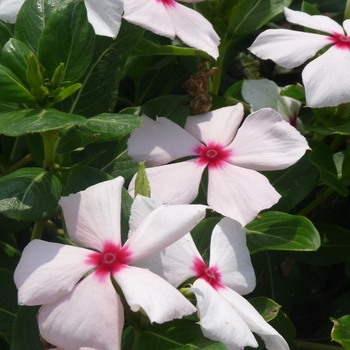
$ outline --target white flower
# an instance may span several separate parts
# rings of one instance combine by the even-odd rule
[[[141,117],[144,127],[133,132],[128,142],[128,153],[134,160],[141,161],[152,167],[146,169],[152,193],[166,203],[176,204],[183,203],[191,203],[196,197],[203,172],[208,167],[208,184],[207,199],[209,206],[223,215],[239,221],[243,226],[252,220],[262,210],[270,207],[278,201],[280,196],[265,177],[256,171],[285,169],[296,162],[308,148],[306,140],[276,112],[271,109],[262,109],[249,115],[238,130],[243,118],[243,106],[239,104],[233,107],[226,107],[205,114],[187,117],[185,130],[166,118],[158,118],[156,122],[145,116]],[[163,165],[172,161],[189,156],[193,158],[176,163]],[[134,193],[134,181],[132,181],[129,188],[130,194]]]
[[[222,342],[230,350],[238,350],[246,346],[257,347],[258,345],[252,333],[258,334],[265,342],[267,349],[272,350],[285,350],[289,349],[288,345],[279,333],[269,325],[247,300],[241,296],[251,292],[255,287],[255,276],[246,244],[246,230],[240,227],[240,223],[228,218],[223,218],[215,227],[212,233],[210,248],[210,260],[208,268],[203,260],[194,243],[190,234],[187,235],[162,251],[156,254],[138,262],[138,265],[149,269],[163,278],[176,287],[191,277],[197,277],[190,291],[195,294],[197,301],[197,307],[200,320],[200,325],[204,335],[210,339]]]
[[[74,350],[84,347],[95,348],[99,350],[120,349],[121,334],[124,324],[124,312],[122,304],[112,283],[117,283],[122,291],[132,311],[143,310],[152,322],[162,323],[195,312],[194,306],[166,281],[148,270],[130,265],[170,245],[191,230],[205,215],[205,206],[161,206],[151,212],[138,204],[141,200],[138,196],[132,208],[131,229],[127,241],[122,245],[120,230],[121,191],[124,180],[120,177],[90,187],[84,191],[61,198],[60,202],[71,241],[89,249],[38,240],[31,241],[24,250],[14,276],[15,282],[18,289],[18,300],[20,305],[42,305],[38,316],[39,330],[44,339],[63,350]],[[136,220],[141,214],[144,220]]]
[[[267,30],[258,36],[250,48],[251,52],[263,59],[271,59],[284,68],[295,68],[314,56],[322,49],[329,47],[328,50],[306,65],[302,73],[302,77],[305,88],[307,104],[311,107],[315,107],[336,106],[342,103],[350,102],[350,35],[350,20],[343,21],[343,27],[329,17],[318,15],[311,16],[305,13],[291,10],[285,7],[284,12],[286,17],[289,22],[319,31],[325,34],[320,34],[282,29],[273,29]]]

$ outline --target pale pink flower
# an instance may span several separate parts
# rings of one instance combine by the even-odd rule
[[[148,270],[130,265],[170,245],[191,230],[205,215],[205,207],[200,205],[162,206],[144,215],[144,206],[139,206],[140,198],[136,198],[132,208],[131,227],[127,241],[122,245],[120,229],[121,193],[124,180],[120,177],[90,187],[84,191],[61,198],[59,202],[62,208],[67,229],[72,242],[90,249],[36,240],[28,244],[16,269],[14,277],[18,292],[18,302],[22,305],[42,305],[38,316],[39,330],[44,339],[61,349],[74,350],[85,347],[107,350],[120,349],[120,340],[124,322],[124,312],[122,304],[112,283],[117,283],[123,292],[126,300],[132,311],[142,310],[149,318],[151,322],[161,323],[193,313],[196,309],[176,289],[163,279]],[[134,220],[139,215],[143,215],[143,220]]]
[[[265,342],[267,350],[289,350],[287,343],[277,331],[269,325],[248,301],[241,296],[251,292],[255,287],[255,276],[246,244],[246,230],[237,222],[228,218],[223,218],[215,227],[212,233],[210,248],[210,261],[208,267],[203,260],[194,243],[190,234],[187,235],[162,251],[156,254],[138,262],[139,266],[145,267],[162,277],[176,287],[191,277],[197,277],[190,290],[196,296],[198,313],[200,319],[199,323],[204,335],[213,340],[221,342],[230,350],[237,350],[246,346],[257,347],[258,345],[252,333],[258,334]]]
[[[305,88],[307,104],[311,107],[336,106],[342,103],[350,102],[350,72],[349,68],[350,62],[350,20],[343,21],[343,27],[329,17],[318,15],[312,16],[306,13],[295,11],[285,8],[284,12],[287,20],[292,23],[322,32],[323,34],[314,33],[284,29],[270,29],[265,31],[258,36],[250,48],[251,52],[263,59],[271,59],[281,66],[290,69],[299,66],[314,56],[320,50],[328,47],[328,50],[306,65],[302,73],[302,78]]]
[[[232,107],[226,107],[205,114],[187,117],[185,130],[166,118],[158,118],[156,122],[142,115],[143,127],[133,132],[128,142],[128,153],[134,160],[141,161],[152,167],[146,169],[152,192],[165,203],[177,204],[182,203],[191,203],[196,197],[203,172],[208,167],[208,184],[207,199],[209,206],[219,213],[239,221],[243,226],[252,220],[262,210],[270,207],[278,201],[280,196],[266,178],[256,171],[284,169],[295,163],[308,149],[308,145],[304,137],[272,109],[262,109],[249,115],[238,130],[243,118],[243,105],[239,104]],[[184,157],[193,158],[172,164],[165,164]],[[134,180],[130,184],[129,191],[132,195],[134,191]]]

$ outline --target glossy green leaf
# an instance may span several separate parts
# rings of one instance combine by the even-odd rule
[[[4,23],[0,21],[0,51],[1,51],[3,47],[6,43],[12,36],[11,32],[10,31]],[[0,64],[3,64],[3,60],[1,54],[0,57]]]
[[[64,100],[75,93],[76,92],[80,89],[82,85],[80,83],[76,83],[62,90],[55,96],[54,101],[56,103]]]
[[[239,39],[252,33],[264,25],[277,15],[283,12],[284,7],[288,7],[292,1],[290,0],[243,0],[233,7],[229,20],[227,29],[230,36],[235,39]]]
[[[26,45],[17,39],[11,38],[5,45],[2,51],[3,61],[6,66],[13,71],[25,86],[29,89],[26,73],[27,67],[28,69],[29,58],[31,51]]]
[[[66,0],[26,0],[20,10],[17,17],[16,21],[15,34],[15,38],[23,42],[36,54],[38,53],[39,44],[39,40],[43,30],[50,16],[59,4]]]
[[[302,216],[296,216],[280,212],[271,212],[261,213],[257,219],[247,225],[247,244],[251,254],[266,250],[308,251],[312,251],[318,249],[321,243],[319,233],[310,221],[306,218]]]
[[[93,55],[95,34],[92,26],[87,19],[86,9],[83,1],[65,1],[59,5],[49,18],[42,33],[39,44],[39,59],[52,78],[56,69],[62,61],[64,64],[64,81],[76,82],[85,72],[89,65]]]
[[[4,112],[18,110],[18,105],[17,103],[5,102],[0,101],[0,112]]]
[[[43,218],[55,210],[62,191],[61,183],[59,179],[55,174],[47,172],[39,168],[23,168],[1,178],[0,179],[0,212],[9,218],[26,221],[35,221]]]
[[[336,341],[336,342],[340,343],[345,350],[350,350],[350,315],[347,315],[337,319],[333,318],[331,318],[331,319],[333,323],[333,327],[331,333],[332,340]]]
[[[324,184],[330,187],[342,195],[347,197],[348,191],[346,185],[345,187],[338,177],[337,170],[333,159],[333,155],[329,147],[323,143],[319,143],[312,147],[312,151],[310,154],[310,161],[315,165],[316,165],[320,172],[321,178]]]
[[[37,102],[34,97],[26,87],[24,83],[8,68],[0,64],[0,100],[8,102],[28,103],[29,104]]]
[[[277,315],[281,307],[281,306],[274,301],[268,298],[264,297],[255,297],[257,298],[253,298],[249,299],[249,301],[254,307],[262,316],[265,320],[267,322],[269,322],[274,319]]]
[[[307,131],[314,132],[323,136],[326,136],[334,134],[346,135],[350,135],[350,123],[347,124],[346,124],[335,126],[306,126],[304,127],[305,131]]]
[[[44,346],[40,339],[39,331],[37,321],[37,313],[39,309],[39,306],[21,306],[17,314],[14,325],[13,336],[13,340],[11,346],[11,350],[44,350]]]
[[[54,109],[43,110],[35,109],[26,109],[22,110],[0,113],[0,133],[10,136],[17,136],[32,133],[38,133],[52,130],[56,130],[71,126],[85,123],[86,119],[83,117],[78,115],[65,113]]]
[[[0,234],[3,234],[14,233],[21,230],[29,225],[28,222],[20,221],[12,219],[9,218],[1,214],[0,215]]]

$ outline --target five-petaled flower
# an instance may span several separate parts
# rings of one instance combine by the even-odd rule
[[[257,347],[258,345],[252,333],[258,334],[265,342],[267,350],[289,350],[287,343],[277,331],[269,325],[248,301],[241,296],[251,292],[255,287],[255,276],[246,244],[246,230],[237,222],[228,218],[223,218],[215,227],[212,233],[210,247],[210,259],[209,266],[203,260],[194,243],[190,233],[175,243],[156,254],[138,262],[139,266],[146,267],[168,281],[176,287],[191,277],[197,277],[190,291],[195,294],[197,301],[197,307],[200,320],[200,325],[204,335],[210,339],[222,342],[230,350],[237,350],[246,346]]]
[[[134,160],[143,161],[152,167],[146,169],[152,192],[165,203],[177,204],[182,203],[191,203],[196,197],[203,172],[208,167],[208,188],[207,199],[209,206],[223,215],[239,221],[243,226],[252,220],[262,210],[270,207],[279,200],[280,195],[269,182],[266,177],[256,171],[284,169],[295,163],[308,149],[308,145],[304,137],[272,109],[262,109],[249,115],[238,130],[243,118],[243,105],[239,104],[232,107],[226,107],[205,114],[187,117],[185,130],[166,118],[158,118],[156,122],[145,116],[141,116],[144,127],[133,132],[128,142],[128,153]],[[189,156],[193,158],[172,164],[165,164]],[[129,187],[131,195],[134,190],[134,180]]]
[[[150,212],[147,204],[150,200],[140,196],[136,197],[131,212],[129,237],[122,245],[120,229],[121,193],[124,180],[120,177],[90,187],[84,191],[61,198],[60,202],[71,241],[83,247],[72,246],[35,240],[28,244],[16,269],[14,277],[18,290],[18,302],[23,305],[42,305],[38,316],[39,330],[44,339],[61,349],[72,350],[87,347],[102,350],[120,349],[120,338],[124,323],[124,309],[120,298],[112,284],[116,283],[122,291],[127,303],[132,311],[142,310],[152,322],[162,323],[195,312],[195,307],[172,286],[163,279],[146,269],[132,266],[135,262],[157,252],[186,234],[190,230],[205,216],[205,206],[199,205],[161,206]]]
[[[328,17],[320,15],[316,15],[312,16],[306,13],[295,11],[285,8],[284,11],[286,18],[289,22],[319,31],[325,34],[296,31],[285,29],[269,29],[259,35],[250,48],[251,52],[263,59],[271,59],[284,68],[295,68],[314,56],[319,50],[329,47],[328,50],[306,65],[302,73],[302,79],[305,86],[306,99],[308,106],[313,107],[336,106],[342,103],[350,102],[350,70],[349,72],[350,58],[350,20],[345,20],[342,27],[336,22]]]

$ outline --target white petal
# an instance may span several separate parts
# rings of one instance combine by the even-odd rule
[[[284,11],[285,15],[288,22],[314,29],[323,32],[331,34],[337,34],[344,35],[344,31],[342,27],[335,21],[329,17],[321,15],[310,15],[304,12],[294,11],[286,7],[285,6]]]
[[[16,21],[17,15],[20,9],[24,2],[24,0],[1,0],[0,3],[0,20],[10,23],[15,23]]]
[[[137,161],[146,161],[147,164],[152,166],[165,164],[173,160],[193,155],[196,155],[195,149],[202,144],[191,135],[175,123],[163,117],[159,118],[155,121],[145,116],[142,116],[143,127],[133,132],[128,141],[128,155]]]
[[[202,174],[205,167],[197,164],[196,159],[186,161],[145,169],[151,186],[151,193],[161,200],[162,202],[170,204],[182,204],[191,203],[197,196]],[[134,193],[134,189],[135,175],[129,186],[129,192],[133,197]]]
[[[76,284],[92,267],[84,263],[91,251],[81,248],[55,243],[51,243],[39,240],[34,240],[26,246],[23,252],[19,263],[15,271],[14,277],[15,283],[18,289],[18,303],[21,305],[40,305],[54,302],[63,295],[71,291]]]
[[[336,106],[342,103],[350,102],[350,74],[348,68],[350,64],[350,53],[349,49],[343,49],[332,46],[329,50],[307,65],[303,71],[302,76],[305,87],[307,105],[310,107],[315,107]]]
[[[243,118],[243,106],[240,102],[238,105],[221,108],[201,115],[189,116],[186,121],[185,130],[186,130],[197,139],[208,145],[209,142],[213,142],[220,143],[224,148],[232,141]]]
[[[99,282],[92,274],[80,282],[71,292],[54,303],[43,306],[39,311],[38,321],[40,333],[45,340],[65,350],[75,350],[83,347],[94,348],[101,350],[120,349],[121,334],[124,323],[124,314],[122,305],[116,292],[109,278],[105,279],[104,283]]]
[[[101,250],[104,242],[111,241],[116,244],[120,244],[120,220],[121,192],[124,181],[123,177],[118,178],[100,183],[90,187],[85,190],[60,199],[59,204],[62,208],[68,233],[72,241],[83,246]]]
[[[229,218],[223,218],[215,227],[212,234],[210,249],[210,267],[217,266],[221,276],[221,283],[242,295],[252,292],[255,287],[255,273],[250,259],[250,255],[246,243],[246,230],[236,221]]]
[[[260,34],[249,49],[254,54],[260,58],[265,59],[271,59],[279,65],[285,68],[292,68],[297,67],[316,54],[319,50],[332,43],[327,36],[311,33],[301,32],[285,29],[269,29]]]
[[[128,266],[128,267],[117,272],[114,277],[121,288],[128,303],[132,311],[139,311],[141,308],[147,315],[152,322],[162,323],[194,313],[196,309],[180,292],[163,279],[155,274],[146,269]]]
[[[202,205],[169,205],[157,208],[148,215],[137,229],[128,239],[125,244],[132,253],[131,259],[131,263],[135,262],[153,254],[158,252],[176,241],[182,237],[191,230],[205,217],[207,207]]]
[[[266,177],[255,171],[242,168],[226,163],[224,167],[217,169],[209,170],[208,195],[208,204],[216,211],[239,222],[244,226],[253,219],[261,210],[269,208],[277,202],[281,196],[275,190],[268,181]]]
[[[215,31],[211,23],[199,13],[185,6],[175,3],[177,5],[167,7],[167,10],[171,19],[172,20],[176,35],[187,45],[201,50],[206,52],[216,60],[219,55],[218,46],[220,42],[220,38]]]
[[[94,28],[96,34],[98,35],[116,38],[121,24],[121,16],[123,12],[123,0],[99,0],[98,2],[94,0],[85,0],[85,5],[87,9],[87,13],[88,19]]]
[[[218,292],[236,311],[246,324],[247,324],[251,331],[259,335],[265,342],[268,350],[289,350],[289,347],[287,343],[284,339],[274,328],[270,326],[256,310],[247,300],[234,291],[228,288],[218,290]]]
[[[226,345],[227,349],[231,349],[238,350],[243,347],[248,346],[257,347],[258,345],[253,335],[246,324],[233,308],[206,282],[202,279],[197,279],[190,291],[196,295],[197,303],[197,307],[200,319],[200,325],[204,335],[205,336],[212,340],[219,341]]]
[[[166,280],[175,287],[177,287],[186,280],[195,275],[194,271],[192,270],[193,262],[195,257],[202,259],[196,247],[190,234],[186,234],[185,236],[166,248],[159,252],[137,262],[135,265],[148,269]]]
[[[308,144],[304,136],[303,136],[277,113],[273,110],[268,108],[264,108],[250,114],[245,120],[232,143],[227,147],[233,151],[232,164],[250,169],[259,170],[275,170],[284,169],[290,166],[299,160],[309,148]]]

